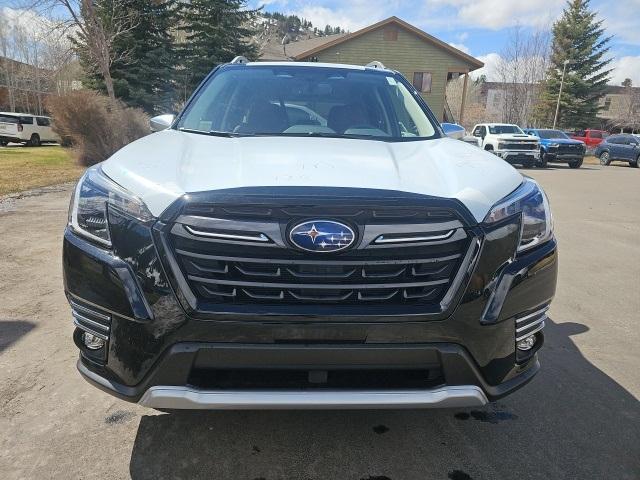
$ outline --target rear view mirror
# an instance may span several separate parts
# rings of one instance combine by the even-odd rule
[[[164,130],[169,128],[172,124],[176,116],[172,114],[165,114],[157,116],[150,118],[150,127],[152,132],[156,132]]]

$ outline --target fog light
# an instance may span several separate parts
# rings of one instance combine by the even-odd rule
[[[105,346],[105,341],[102,339],[90,333],[86,332],[83,335],[83,340],[84,344],[88,349],[93,350],[97,350]]]
[[[535,345],[536,341],[536,337],[535,335],[531,335],[519,341],[516,345],[519,350],[523,351],[527,351],[529,350]]]

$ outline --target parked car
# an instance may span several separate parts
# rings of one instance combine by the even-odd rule
[[[610,134],[603,130],[589,129],[584,130],[579,130],[575,132],[571,135],[571,138],[584,142],[588,151],[592,151]]]
[[[130,144],[84,174],[73,195],[63,249],[64,284],[76,328],[73,337],[80,352],[78,369],[92,384],[123,399],[158,409],[466,407],[484,405],[525,385],[540,368],[536,353],[543,344],[546,315],[556,287],[557,255],[548,200],[539,184],[488,152],[446,137],[432,112],[409,81],[391,69],[313,63],[251,63],[238,59],[213,69],[177,117],[170,115],[151,119],[156,132]],[[326,125],[292,122],[282,105],[302,105],[327,120]]]
[[[570,138],[563,132],[559,130],[549,129],[525,129],[526,133],[538,137],[540,142],[540,157],[538,165],[545,168],[548,162],[558,162],[567,163],[572,168],[579,168],[583,162],[586,150],[586,146],[584,142]]]
[[[477,124],[472,131],[473,135],[481,140],[481,148],[495,154],[511,164],[520,164],[526,168],[530,168],[534,167],[539,157],[539,152],[540,148],[538,138],[527,134],[517,125],[509,124],[487,123],[485,124]]]
[[[0,145],[5,146],[10,142],[17,143],[22,143],[31,146],[38,146],[46,142],[58,142],[60,137],[53,131],[50,118],[45,116],[37,116],[28,114],[5,112],[0,112]]]
[[[637,169],[640,165],[640,138],[632,134],[618,134],[607,137],[595,150],[595,154],[600,160],[600,164],[607,166],[613,161],[623,161],[628,162],[629,166]]]

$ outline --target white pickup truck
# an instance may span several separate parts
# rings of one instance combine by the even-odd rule
[[[481,141],[482,148],[495,154],[511,164],[520,164],[526,168],[531,168],[536,164],[539,157],[540,147],[538,138],[534,136],[526,134],[517,125],[509,124],[487,123],[483,124],[477,124],[472,131],[473,136],[478,137]]]

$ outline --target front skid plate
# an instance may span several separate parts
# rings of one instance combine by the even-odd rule
[[[173,386],[155,386],[148,389],[139,401],[140,405],[161,409],[279,409],[346,409],[449,408],[478,407],[488,404],[488,399],[479,387],[471,385],[462,386],[448,386],[426,390],[391,390],[387,391],[365,390],[343,391],[330,390],[302,391],[272,390],[240,391],[222,391],[200,390],[187,387]]]

